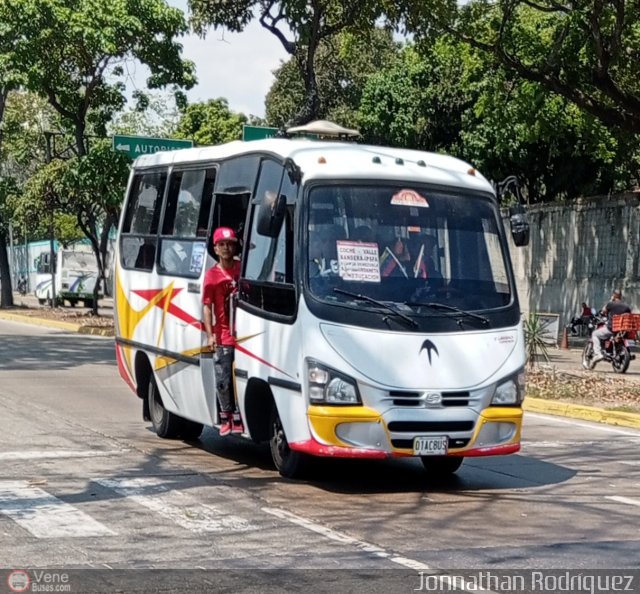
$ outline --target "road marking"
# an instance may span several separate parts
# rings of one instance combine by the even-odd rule
[[[357,539],[346,534],[321,525],[287,511],[273,508],[261,508],[264,512],[285,520],[321,535],[329,539],[339,543],[352,545],[364,552],[373,554],[379,557],[387,559],[395,563],[414,570],[432,571],[431,567],[421,562],[403,557],[393,555],[376,545]]]
[[[451,583],[451,575],[444,573],[420,561],[393,554],[376,545],[357,539],[346,534],[316,523],[310,520],[284,510],[264,507],[262,511],[316,533],[336,542],[354,546],[360,550],[388,560],[403,567],[417,571],[428,573],[441,583],[443,589]],[[478,591],[470,580],[467,584],[463,584],[469,589],[457,588],[457,591],[464,592]],[[490,590],[481,590],[485,594],[498,594]]]
[[[213,505],[198,502],[188,494],[177,489],[167,481],[171,476],[164,479],[156,477],[142,477],[138,478],[99,479],[95,482],[151,510],[165,518],[195,533],[212,532],[243,532],[254,528],[249,522],[240,516],[232,515]]]
[[[619,496],[605,496],[605,498],[609,499],[616,502],[628,504],[640,507],[640,500],[627,497]]]
[[[109,535],[115,535],[116,533],[75,507],[51,495],[42,489],[28,485],[27,481],[0,481],[0,513],[6,515],[37,538],[86,537]]]
[[[44,459],[67,458],[105,457],[117,455],[131,451],[127,449],[111,450],[107,451],[93,450],[59,450],[37,451],[13,451],[0,453],[0,461],[31,460]]]

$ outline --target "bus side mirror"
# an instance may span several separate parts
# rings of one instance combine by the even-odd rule
[[[266,192],[258,213],[257,232],[261,235],[269,237],[277,237],[280,233],[286,210],[286,196],[282,194],[278,196],[270,192]]]
[[[516,204],[509,207],[511,233],[515,245],[519,247],[529,245],[530,229],[527,214],[524,208],[521,204]]]

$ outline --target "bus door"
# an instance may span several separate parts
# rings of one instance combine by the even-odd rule
[[[157,325],[156,344],[159,354],[155,362],[155,373],[160,383],[165,408],[185,418],[210,425],[214,419],[215,409],[213,395],[205,389],[205,379],[200,368],[203,343],[202,307],[201,302],[202,285],[207,266],[208,223],[210,218],[215,177],[215,167],[202,167],[173,170],[169,180],[159,237],[159,250],[157,264],[158,293],[150,297],[155,301]]]

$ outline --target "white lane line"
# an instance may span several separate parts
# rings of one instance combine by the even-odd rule
[[[36,451],[18,451],[0,452],[0,461],[12,461],[29,460],[65,458],[108,457],[128,452],[131,450],[125,449],[119,450],[110,450],[106,451],[96,450],[58,450]]]
[[[351,545],[364,552],[369,553],[388,560],[399,565],[416,571],[428,573],[430,577],[438,582],[443,587],[442,591],[453,582],[451,574],[438,573],[438,570],[422,562],[393,554],[376,545],[357,539],[346,534],[318,524],[310,520],[284,510],[264,507],[262,511],[316,533],[341,544]],[[456,575],[455,583],[460,585],[455,589],[460,592],[482,592],[486,594],[498,594],[491,590],[478,590],[475,584],[458,580]]]
[[[431,567],[418,561],[398,556],[394,556],[380,547],[376,545],[357,539],[346,534],[321,525],[287,511],[273,508],[261,508],[264,512],[285,520],[321,535],[338,543],[352,545],[366,553],[370,553],[398,564],[411,569],[427,571],[432,571]]]
[[[526,416],[538,418],[547,422],[553,422],[563,424],[568,424],[585,428],[635,437],[640,437],[640,431],[636,431],[619,429],[609,426],[599,424],[595,422],[591,423],[582,422],[575,420],[567,419],[549,415],[525,411]]]
[[[213,505],[198,502],[188,494],[175,488],[168,480],[157,477],[141,477],[139,478],[97,479],[97,483],[147,508],[184,528],[196,533],[211,532],[243,532],[254,528],[249,522],[242,517],[230,514]]]
[[[605,498],[614,501],[621,503],[632,505],[640,507],[640,499],[635,499],[627,497],[621,496],[605,496]]]
[[[75,507],[51,495],[42,489],[28,485],[27,481],[0,481],[0,513],[10,518],[37,538],[86,537],[109,535],[116,535],[110,529]]]

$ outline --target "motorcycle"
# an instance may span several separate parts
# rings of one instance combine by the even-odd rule
[[[603,361],[610,362],[615,373],[625,373],[628,369],[631,360],[635,360],[635,355],[631,353],[631,348],[635,347],[636,330],[623,330],[619,331],[614,331],[612,336],[608,339],[601,341],[602,345]],[[582,364],[584,368],[590,370],[595,368],[593,344],[590,338],[584,348],[582,358]],[[602,316],[593,316],[588,323],[590,337],[594,329],[602,327],[607,322],[607,318]]]

